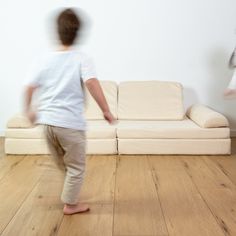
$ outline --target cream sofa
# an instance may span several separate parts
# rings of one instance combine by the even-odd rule
[[[102,87],[111,110],[118,121],[115,125],[110,125],[105,121],[101,112],[98,106],[86,89],[86,104],[85,115],[88,122],[87,141],[87,153],[92,154],[194,154],[198,155],[229,154],[231,145],[229,125],[227,119],[221,114],[203,105],[192,105],[185,114],[183,103],[183,89],[181,84],[174,82],[148,81],[133,81],[121,82],[119,85],[111,81],[100,81]],[[8,154],[49,154],[44,136],[42,126],[34,126],[22,115],[16,115],[8,121],[5,137],[5,152]]]

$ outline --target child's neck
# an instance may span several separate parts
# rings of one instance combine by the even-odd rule
[[[66,51],[71,50],[72,47],[70,46],[65,45],[61,45],[59,48],[60,51]]]

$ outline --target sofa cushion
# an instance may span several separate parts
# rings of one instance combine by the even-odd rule
[[[88,121],[87,124],[87,138],[90,139],[115,139],[116,137],[116,126],[110,125],[109,125],[107,121],[103,120],[99,120],[95,121]],[[32,128],[8,128],[5,133],[5,137],[7,138],[28,139],[40,139],[44,138],[43,125],[39,125]]]
[[[17,154],[21,155],[26,154],[30,155],[41,154],[49,154],[49,152],[47,144],[45,139],[28,139],[6,138],[5,141],[5,153],[8,154]],[[86,154],[116,154],[117,152],[117,140],[115,139],[90,139],[87,141],[86,150]]]
[[[17,114],[10,118],[7,123],[7,127],[10,128],[28,128],[33,127],[33,125],[29,120],[24,114],[19,114],[21,113]]]
[[[173,155],[223,155],[227,154],[227,155],[231,153],[231,139],[180,139],[182,140],[174,139],[118,139],[118,148],[119,154],[144,154]]]
[[[100,83],[109,106],[111,111],[115,118],[117,118],[117,91],[118,87],[116,83],[111,81],[100,81]],[[85,88],[85,95],[86,97],[85,102],[85,116],[86,118],[91,120],[104,119],[103,114],[101,110],[98,105],[94,99],[88,91],[86,87]]]
[[[174,82],[152,81],[130,81],[128,82],[121,82],[119,86],[118,109],[118,119],[135,120],[182,120],[184,116],[184,111],[182,89],[182,84]]]
[[[210,139],[229,138],[229,133],[230,133],[228,128],[214,128],[210,129],[202,128],[186,117],[184,120],[180,121],[126,121],[128,120],[123,121],[119,121],[117,128],[117,137],[120,139],[152,139]]]
[[[188,108],[187,112],[187,116],[196,123],[200,126],[204,128],[211,128],[224,127],[228,127],[229,125],[228,120],[221,114],[206,106],[200,104],[196,104]]]
[[[115,139],[117,135],[116,134],[117,130],[116,129],[116,125],[111,125],[105,120],[88,120],[87,123],[87,138],[90,139]]]

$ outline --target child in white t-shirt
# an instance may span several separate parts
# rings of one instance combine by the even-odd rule
[[[45,129],[45,133],[50,151],[59,168],[66,172],[64,185],[61,197],[64,204],[63,214],[71,214],[88,211],[89,207],[87,204],[81,203],[78,199],[82,183],[84,178],[86,150],[86,121],[83,115],[84,105],[84,99],[83,84],[85,85],[102,110],[105,119],[111,124],[116,120],[111,113],[98,80],[96,74],[92,60],[84,54],[77,51],[72,47],[81,24],[80,18],[75,13],[74,9],[66,9],[60,13],[57,19],[58,33],[61,44],[60,50],[46,54],[31,72],[29,75],[25,96],[26,103],[25,108],[25,113],[32,122],[43,125]],[[38,91],[37,96],[37,111],[32,110],[32,97],[36,90]]]

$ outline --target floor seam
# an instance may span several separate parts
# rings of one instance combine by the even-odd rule
[[[165,224],[168,235],[170,235],[169,231],[167,226],[166,219],[163,208],[162,206],[160,197],[158,192],[158,188],[157,188],[155,183],[156,183],[154,178],[156,178],[156,175],[154,167],[151,165],[150,160],[148,155],[146,155],[146,156],[148,163],[149,168],[151,172],[152,179],[154,183],[155,189],[158,197],[158,201],[161,209],[161,211]],[[154,174],[155,176],[155,177],[153,176]]]

